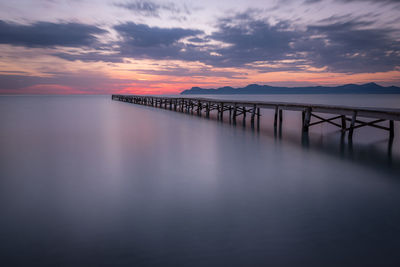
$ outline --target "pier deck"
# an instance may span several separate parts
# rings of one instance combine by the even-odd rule
[[[302,112],[302,130],[307,132],[310,127],[322,123],[328,123],[336,126],[340,128],[343,134],[348,133],[348,138],[352,139],[354,130],[366,126],[373,127],[388,131],[390,140],[394,138],[394,121],[400,121],[400,109],[382,108],[368,108],[333,105],[310,104],[279,102],[223,100],[221,99],[199,98],[167,97],[132,95],[112,95],[112,99],[130,103],[139,104],[168,109],[182,112],[195,113],[199,115],[205,114],[208,118],[211,111],[216,111],[217,117],[223,120],[224,116],[224,112],[229,112],[229,119],[236,123],[237,116],[242,116],[244,122],[246,119],[246,115],[249,114],[253,128],[256,120],[259,127],[260,119],[260,109],[272,109],[275,111],[274,122],[274,128],[282,124],[283,111],[286,110]],[[320,114],[328,114],[332,117],[324,118]]]

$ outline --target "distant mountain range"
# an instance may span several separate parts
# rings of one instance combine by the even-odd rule
[[[235,88],[227,86],[215,89],[205,89],[198,87],[193,87],[180,93],[184,95],[189,94],[400,94],[400,87],[392,86],[388,87],[384,87],[379,85],[375,83],[368,83],[360,85],[354,84],[348,84],[340,86],[332,87],[321,86],[303,87],[280,87],[264,85],[252,84],[242,88]]]

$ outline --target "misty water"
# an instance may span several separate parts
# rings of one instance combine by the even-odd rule
[[[388,132],[372,128],[357,129],[351,143],[333,126],[323,124],[311,127],[309,135],[302,134],[300,112],[284,112],[282,129],[274,132],[272,111],[262,110],[260,129],[253,129],[239,118],[235,126],[226,118],[222,122],[213,117],[207,118],[156,108],[113,101],[110,96],[7,96],[0,99],[0,266],[400,266],[400,135],[399,122],[395,123],[395,139],[389,143]],[[376,95],[287,95],[269,96],[220,96],[216,97],[365,106],[399,107],[400,96]]]

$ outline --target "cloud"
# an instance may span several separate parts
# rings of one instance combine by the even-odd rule
[[[209,39],[200,38],[198,37],[193,37],[188,39],[189,42],[198,43],[205,43],[209,42]]]
[[[76,54],[72,54],[64,52],[59,52],[57,53],[53,53],[52,55],[68,61],[77,61],[77,60],[85,62],[102,62],[121,63],[123,62],[123,58],[119,53],[107,54],[99,52],[85,52]]]
[[[345,3],[362,2],[367,2],[374,3],[382,5],[383,4],[399,4],[400,2],[400,0],[335,0],[336,2]],[[304,3],[308,4],[312,4],[322,2],[325,0],[305,0]]]
[[[219,19],[216,25],[216,30],[207,36],[203,31],[192,29],[151,27],[147,25],[130,22],[114,26],[114,30],[119,34],[119,41],[113,44],[109,51],[103,50],[84,52],[77,54],[55,53],[56,56],[69,60],[117,62],[123,62],[123,58],[166,60],[179,60],[193,62],[200,62],[211,67],[236,67],[259,70],[260,72],[289,71],[327,71],[343,73],[358,73],[381,72],[393,70],[400,66],[400,44],[397,38],[399,31],[395,29],[378,27],[372,18],[367,19],[354,18],[350,15],[342,16],[333,16],[299,29],[293,21],[276,21],[273,25],[264,19],[255,19],[252,10]],[[188,76],[202,73],[181,72]],[[164,71],[158,73],[162,75],[169,74]],[[236,77],[227,73],[227,77]]]
[[[204,77],[222,77],[232,79],[245,79],[248,73],[242,73],[230,71],[225,71],[215,70],[211,68],[206,67],[193,69],[180,67],[168,67],[168,69],[156,70],[134,70],[135,72],[144,74],[157,75],[167,76],[182,77],[195,77],[199,78]]]
[[[400,31],[393,29],[376,27],[374,21],[367,21],[347,16],[341,16],[322,21],[320,25],[308,25],[305,30],[296,30],[293,21],[280,21],[273,25],[265,21],[253,18],[250,11],[231,17],[219,20],[218,30],[208,37],[229,45],[214,50],[220,57],[208,58],[206,63],[215,66],[222,66],[237,67],[248,66],[256,68],[263,72],[268,71],[287,71],[304,70],[312,68],[321,71],[329,71],[347,73],[378,72],[394,70],[400,65],[400,44],[396,36]],[[265,62],[267,66],[253,64],[257,62]]]
[[[220,56],[212,58],[212,64],[222,66],[241,66],[245,64],[257,61],[274,60],[280,60],[288,58],[291,49],[290,45],[299,35],[296,31],[290,30],[288,22],[282,21],[274,25],[262,20],[253,19],[250,13],[242,13],[231,17],[220,19],[217,26],[219,29],[209,36],[209,38],[227,44],[213,51]]]
[[[335,1],[347,3],[354,2],[368,2],[380,4],[386,3],[387,4],[389,3],[396,4],[400,3],[400,0],[337,0]]]
[[[182,38],[193,37],[202,33],[202,31],[189,29],[177,28],[168,28],[152,27],[142,24],[136,24],[131,22],[129,23],[121,24],[114,27],[115,30],[119,33],[123,40],[119,43],[121,56],[127,57],[138,58],[167,59],[183,59],[185,56],[185,49],[190,47],[181,42]]]
[[[149,17],[160,17],[160,12],[165,11],[172,13],[177,14],[181,13],[190,14],[190,12],[186,5],[182,8],[178,7],[175,3],[169,2],[161,4],[153,1],[145,0],[138,0],[134,1],[130,1],[119,3],[113,4],[118,7],[126,9],[137,14]]]
[[[341,21],[324,25],[316,25],[308,26],[307,31],[308,36],[296,42],[295,46],[295,50],[302,51],[307,53],[307,59],[316,67],[320,67],[327,66],[329,71],[358,73],[365,72],[376,72],[389,71],[394,69],[400,65],[400,43],[395,37],[395,30],[387,28],[371,28],[372,23],[363,21],[353,20]]]
[[[160,46],[164,45],[167,46],[171,45],[176,42],[185,37],[194,36],[203,32],[196,30],[187,29],[179,28],[167,28],[151,27],[147,25],[143,24],[136,24],[131,22],[129,23],[121,24],[114,27],[118,32],[124,39],[125,43],[129,44],[136,47],[145,47]]]
[[[95,26],[91,25],[75,23],[62,23],[38,22],[28,25],[10,23],[0,20],[0,44],[8,44],[17,46],[34,47],[46,47],[63,46],[74,47],[87,46],[91,45],[97,41],[95,34],[103,34],[105,31]]]
[[[167,28],[153,27],[143,24],[138,24],[130,22],[113,26],[119,36],[119,40],[108,47],[108,51],[104,45],[101,50],[87,52],[83,51],[74,53],[62,52],[53,53],[52,55],[71,61],[80,60],[86,62],[94,62],[98,61],[109,62],[123,62],[123,58],[146,59],[154,59],[158,60],[165,59],[174,59],[190,61],[195,61],[204,58],[199,55],[205,53],[198,50],[198,45],[186,43],[182,39],[193,39],[198,42],[202,40],[196,36],[205,34],[199,30],[179,28]]]

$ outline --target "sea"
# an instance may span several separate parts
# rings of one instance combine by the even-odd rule
[[[0,266],[239,266],[400,266],[400,122],[395,122],[395,137],[391,141],[387,131],[370,127],[356,128],[352,142],[334,126],[325,123],[312,126],[307,135],[301,131],[301,112],[284,111],[282,127],[273,129],[273,110],[261,110],[260,127],[252,127],[239,116],[235,125],[226,117],[221,121],[214,115],[207,117],[111,100],[111,95],[94,96],[0,96]],[[326,104],[365,107],[400,108],[400,95],[218,95],[211,98]]]

